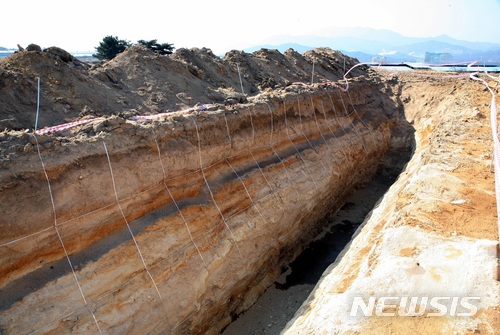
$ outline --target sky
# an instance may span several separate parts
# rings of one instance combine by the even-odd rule
[[[74,1],[50,0],[30,0],[16,1],[0,0],[0,47],[15,48],[18,44],[24,47],[33,42],[43,48],[57,46],[71,52],[95,50],[104,37],[110,35],[135,43],[138,39],[148,40],[157,39],[159,43],[171,43],[176,48],[208,47],[218,55],[234,49],[238,50],[259,44],[275,35],[305,35],[320,31],[325,32],[332,26],[345,27],[366,27],[391,30],[410,37],[431,37],[445,34],[461,40],[500,43],[500,0],[328,0],[253,0],[242,2],[235,0],[181,0],[158,1],[148,0],[134,1],[96,0]]]

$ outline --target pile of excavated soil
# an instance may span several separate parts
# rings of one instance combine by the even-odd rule
[[[31,129],[35,127],[37,104],[37,78],[40,77],[40,109],[38,129],[92,116],[115,115],[128,116],[173,111],[192,107],[198,104],[217,103],[233,104],[245,101],[246,97],[288,85],[294,82],[314,82],[338,80],[343,78],[344,68],[339,65],[344,63],[347,70],[357,62],[339,52],[324,48],[308,51],[302,55],[289,48],[283,55],[276,50],[262,49],[251,54],[237,51],[228,52],[222,59],[206,48],[180,49],[170,56],[161,56],[141,46],[134,46],[104,64],[91,66],[71,57],[63,57],[64,52],[51,52],[54,48],[43,51],[22,51],[0,60],[0,129]],[[358,68],[349,75],[361,75],[366,69]]]

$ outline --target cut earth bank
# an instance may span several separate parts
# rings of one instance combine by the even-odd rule
[[[284,330],[282,334],[497,334],[500,327],[500,302],[498,233],[492,160],[492,142],[489,118],[491,96],[487,89],[468,78],[451,78],[411,73],[394,76],[385,74],[397,80],[392,86],[404,108],[406,120],[415,127],[415,151],[405,170],[373,210],[334,264],[327,269],[313,291]],[[368,306],[371,297],[373,302],[372,317],[366,317],[359,307],[352,308],[354,299],[360,299]],[[486,78],[491,89],[498,95],[498,82]],[[417,299],[413,307],[403,299]],[[433,304],[431,299],[436,297],[442,297]],[[413,316],[408,314],[409,310],[417,311]]]
[[[104,116],[62,133],[36,136],[23,131],[3,131],[1,146],[0,329],[4,334],[34,333],[210,333],[215,334],[249,306],[278,277],[283,266],[293,260],[321,228],[319,221],[342,205],[346,195],[372,177],[388,150],[405,151],[414,146],[413,125],[416,129],[416,152],[404,174],[371,216],[381,215],[373,229],[357,235],[336,271],[344,269],[328,291],[341,293],[368,275],[387,277],[392,288],[404,272],[409,279],[433,280],[449,287],[455,282],[465,289],[482,296],[479,316],[467,319],[467,329],[498,329],[498,283],[493,276],[497,239],[493,178],[489,172],[490,146],[485,115],[488,96],[476,82],[434,80],[436,91],[423,100],[422,81],[381,76],[365,68],[356,68],[347,93],[331,82],[341,79],[343,55],[320,48],[303,56],[291,51],[284,55],[264,49],[251,55],[234,53],[221,60],[204,50],[182,50],[171,59],[159,57],[135,47],[101,67],[88,68],[71,61],[65,62],[50,53],[20,53],[2,61],[2,98],[2,111],[9,111],[4,123],[16,128],[32,124],[34,103],[24,96],[37,96],[33,79],[37,74],[50,83],[44,94],[48,105],[42,125],[53,125],[63,117],[72,122],[76,116]],[[349,323],[339,317],[318,316],[326,323],[317,323],[312,307],[325,312],[320,303],[309,302],[287,331],[306,334],[313,323],[353,333],[372,318]],[[137,119],[138,112],[155,113],[178,103],[194,109],[149,120]],[[255,94],[247,99],[229,87],[239,87],[236,63],[243,71],[242,85]],[[290,83],[309,80],[314,59],[317,80],[331,83],[308,86]],[[425,269],[426,252],[441,253],[443,262]],[[413,260],[418,259],[425,271],[414,276]],[[441,103],[458,113],[442,113],[436,107]],[[215,104],[194,106],[195,102],[225,102],[232,105]],[[359,288],[379,294],[376,285]],[[434,162],[437,152],[450,160]],[[400,186],[404,177],[416,184]],[[16,95],[26,100],[17,108]],[[405,242],[400,253],[390,251]],[[455,272],[458,263],[467,275]],[[458,250],[450,258],[446,250]],[[461,167],[469,174],[460,177]]]

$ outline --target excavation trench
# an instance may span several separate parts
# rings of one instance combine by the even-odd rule
[[[381,162],[373,179],[358,187],[342,200],[343,205],[328,215],[322,222],[323,230],[311,241],[300,255],[288,265],[283,267],[283,272],[273,285],[268,288],[252,307],[240,315],[236,316],[234,321],[223,330],[222,335],[269,335],[280,334],[287,324],[294,316],[299,308],[311,293],[326,269],[338,260],[340,254],[352,239],[356,231],[364,221],[369,219],[371,212],[405,168],[406,164],[411,158],[415,146],[412,127],[406,127],[398,136],[405,134],[405,138],[395,140],[397,148],[391,147]]]
[[[380,75],[338,52],[323,48],[300,54],[291,49],[284,53],[263,49],[252,54],[231,51],[222,60],[207,49],[180,49],[171,57],[160,56],[142,47],[131,47],[104,65],[90,68],[60,57],[60,52],[21,51],[0,62],[0,125],[9,129],[0,133],[0,334],[219,334],[231,321],[272,308],[279,311],[248,327],[231,325],[227,330],[237,327],[259,333],[280,331],[323,272],[321,279],[284,330],[284,334],[364,333],[494,333],[498,326],[498,284],[487,275],[497,263],[495,256],[498,240],[495,191],[491,164],[491,131],[487,118],[491,96],[480,94],[477,83],[465,78],[434,78],[421,73]],[[434,290],[441,296],[483,296],[477,316],[466,320],[439,318],[350,318],[346,300],[359,293],[381,296],[433,295]],[[34,127],[37,93],[36,77],[41,78],[39,133],[23,130]],[[408,159],[409,152],[413,157],[380,202],[376,200]],[[266,300],[273,291],[282,305]],[[60,123],[79,120],[72,129]],[[237,93],[242,86],[249,96]],[[313,70],[315,85],[309,84]],[[311,268],[312,259],[320,262]]]
[[[42,333],[70,331],[75,334],[93,332],[104,329],[106,333],[199,334],[216,334],[238,315],[249,308],[274,281],[284,294],[304,284],[311,285],[348,240],[363,218],[342,218],[338,225],[329,222],[348,209],[351,203],[365,207],[355,210],[366,214],[383,191],[381,186],[367,186],[364,192],[373,192],[371,204],[347,198],[356,189],[360,189],[376,175],[375,182],[386,184],[406,162],[413,145],[413,131],[390,94],[380,93],[385,84],[362,79],[355,82],[348,93],[327,84],[312,88],[292,87],[228,108],[220,107],[175,115],[153,122],[139,122],[112,117],[63,136],[34,136],[23,133],[9,139],[22,149],[2,172],[4,202],[2,210],[10,219],[0,237],[0,329],[6,334],[38,332]],[[322,263],[313,269],[302,268],[314,258],[323,258]],[[278,280],[281,272],[293,261],[290,273]],[[102,129],[96,136],[89,129]],[[298,256],[313,239],[311,246]],[[319,253],[307,256],[313,249]],[[29,321],[21,322],[28,314]]]

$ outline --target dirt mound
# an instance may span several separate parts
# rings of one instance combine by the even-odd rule
[[[262,49],[251,54],[238,51],[230,51],[221,59],[205,48],[179,49],[169,57],[158,55],[139,45],[127,50],[112,60],[100,65],[91,66],[76,59],[62,49],[54,47],[39,51],[22,51],[0,60],[0,129],[34,129],[37,106],[37,76],[41,80],[39,128],[56,125],[87,116],[145,114],[177,110],[205,103],[227,103],[232,104],[244,101],[247,95],[257,95],[263,91],[285,86],[297,81],[308,82],[342,80],[344,71],[358,62],[334,50],[323,48],[309,51],[302,55],[289,48],[283,55],[276,50]],[[366,73],[364,69],[353,74]]]

